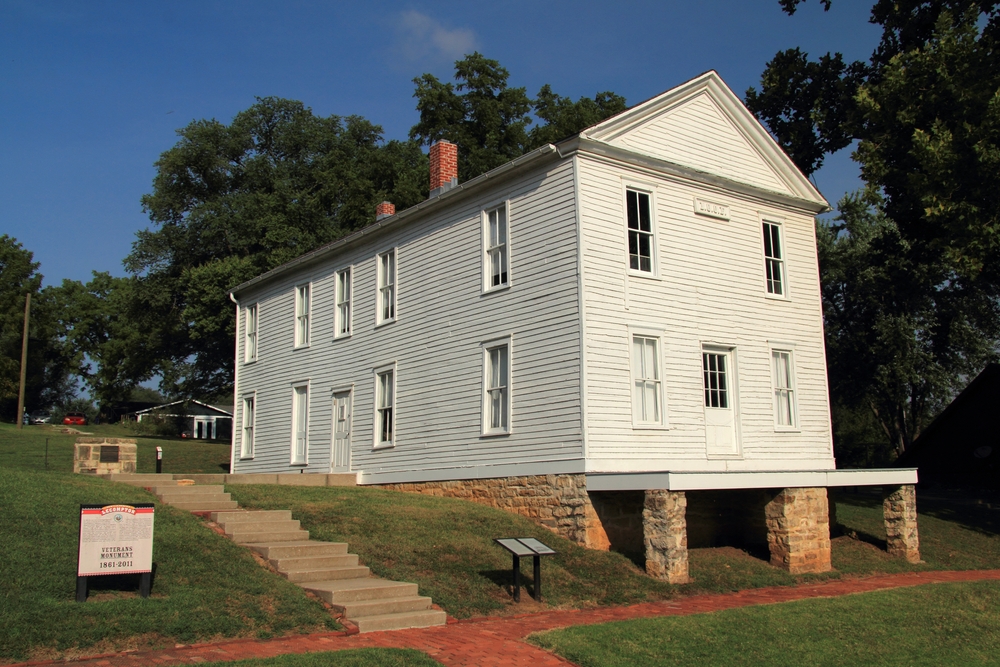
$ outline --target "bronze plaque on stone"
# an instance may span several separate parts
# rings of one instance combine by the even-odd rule
[[[101,447],[100,454],[100,463],[119,463],[119,446],[113,446],[105,445]]]

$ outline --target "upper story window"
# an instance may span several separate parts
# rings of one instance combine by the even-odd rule
[[[336,332],[334,336],[339,337],[349,336],[351,333],[351,302],[352,288],[351,269],[347,268],[338,272],[336,276]]]
[[[491,344],[484,347],[485,376],[484,389],[484,418],[483,431],[485,435],[510,433],[510,340],[496,344]]]
[[[638,426],[657,426],[663,424],[661,403],[662,393],[662,384],[660,373],[659,340],[655,337],[636,335],[632,337],[633,408],[633,425]]]
[[[654,240],[654,234],[652,224],[650,198],[650,194],[629,188],[626,192],[629,257],[629,268],[633,271],[652,274],[654,270],[653,256]]]
[[[787,296],[787,289],[785,276],[784,257],[781,234],[781,225],[775,222],[765,221],[762,224],[765,264],[766,283],[767,293],[776,296]]]
[[[295,296],[295,347],[309,346],[310,296],[310,284],[305,284],[296,287]]]
[[[396,251],[394,249],[378,256],[378,317],[377,321],[379,324],[394,321],[396,316]]]
[[[388,447],[394,445],[394,396],[395,392],[394,369],[391,368],[376,372],[376,385],[375,389],[376,403],[375,447]]]
[[[486,278],[485,285],[487,290],[509,285],[508,272],[509,260],[507,206],[504,204],[486,212],[486,244],[484,268]]]
[[[797,426],[796,419],[795,393],[792,351],[772,349],[771,353],[772,379],[774,395],[775,427],[795,428]]]
[[[258,329],[258,304],[253,304],[246,307],[244,311],[244,322],[245,336],[244,357],[246,362],[256,361],[257,357]]]

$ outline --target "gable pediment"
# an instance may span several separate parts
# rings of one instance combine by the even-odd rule
[[[711,175],[800,199],[826,204],[824,199],[716,73],[711,71],[582,132],[582,136],[622,149]]]

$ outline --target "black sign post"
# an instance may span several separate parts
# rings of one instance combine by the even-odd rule
[[[541,583],[540,556],[554,555],[558,553],[534,538],[497,538],[493,541],[511,553],[513,558],[513,572],[514,602],[520,602],[520,558],[529,556],[533,557],[534,592],[533,598],[538,602],[542,601]]]
[[[163,454],[162,447],[158,446],[156,448],[156,473],[159,474],[162,472],[162,462]]]

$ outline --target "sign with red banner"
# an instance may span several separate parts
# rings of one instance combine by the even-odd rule
[[[142,574],[152,572],[152,559],[154,504],[141,504],[81,505],[78,559],[78,577],[118,574]]]

